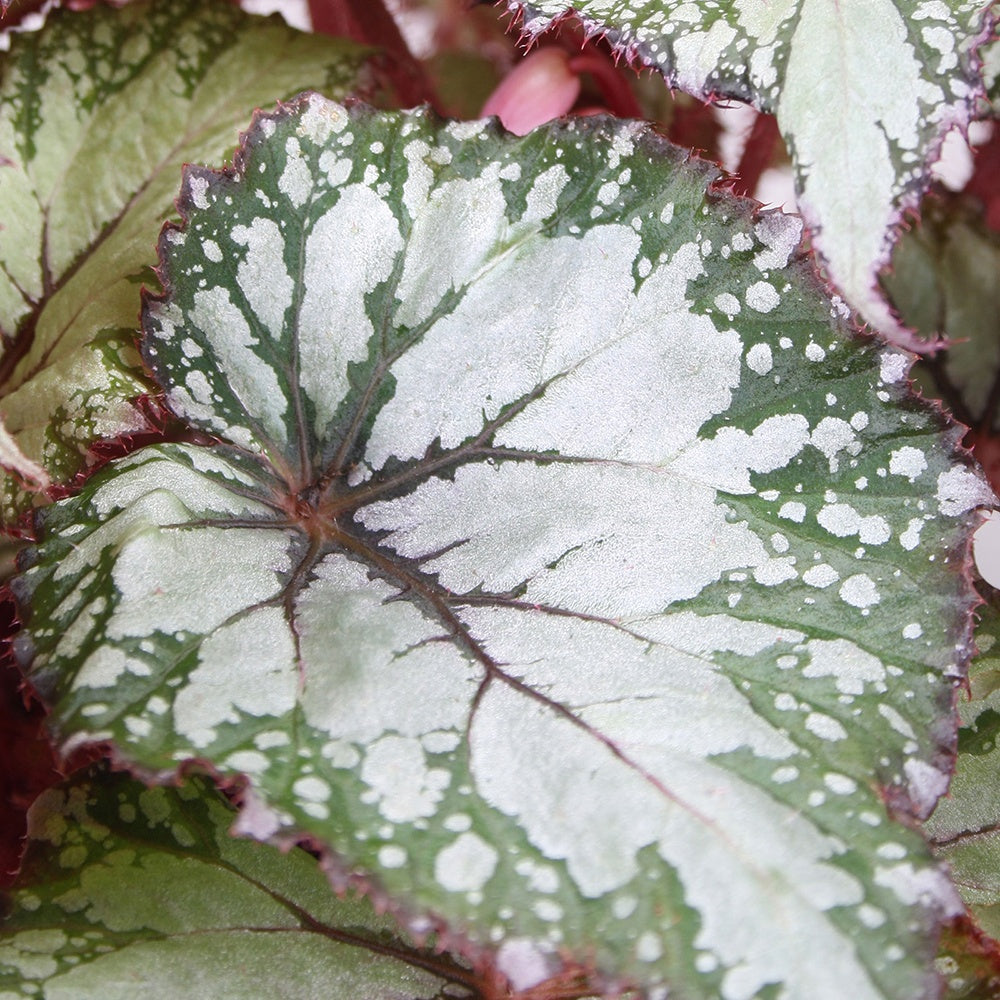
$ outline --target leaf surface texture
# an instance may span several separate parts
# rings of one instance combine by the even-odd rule
[[[182,165],[187,162],[219,163],[234,150],[240,129],[254,109],[312,87],[343,97],[356,86],[367,51],[352,44],[294,32],[277,19],[254,18],[219,0],[140,0],[119,11],[102,6],[84,14],[54,11],[42,31],[17,34],[0,64],[0,367],[1,461],[10,472],[0,484],[0,517],[9,525],[49,483],[66,482],[85,466],[87,449],[95,440],[149,431],[150,421],[135,399],[150,390],[134,348],[142,283],[154,284],[155,240],[163,221],[171,217]]]
[[[180,204],[187,223],[161,238],[165,296],[147,301],[143,353],[176,414],[219,443],[148,446],[92,478],[79,496],[45,510],[44,537],[18,587],[32,610],[22,647],[64,746],[111,739],[127,759],[156,772],[197,757],[225,774],[245,773],[267,808],[253,823],[259,837],[306,831],[415,912],[443,917],[474,946],[496,948],[498,967],[522,990],[559,971],[560,953],[597,965],[609,991],[625,981],[698,999],[767,997],[777,983],[793,998],[912,998],[928,992],[935,921],[956,899],[919,837],[889,819],[885,806],[924,815],[946,786],[952,680],[966,654],[971,593],[960,572],[974,508],[991,494],[954,453],[955,430],[907,390],[905,356],[853,336],[798,254],[799,222],[709,190],[714,173],[638,125],[598,119],[553,126],[516,140],[483,123],[438,124],[423,113],[384,115],[311,96],[253,123],[232,174],[188,169]]]

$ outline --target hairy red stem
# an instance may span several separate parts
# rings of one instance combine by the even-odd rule
[[[764,172],[772,161],[780,137],[775,118],[767,114],[758,114],[745,146],[736,171],[736,178],[732,189],[734,193],[741,196],[752,197]]]
[[[638,102],[627,83],[612,63],[601,54],[591,51],[570,57],[569,66],[575,74],[588,73],[596,82],[609,109],[617,116],[629,118],[643,118],[642,111]]]

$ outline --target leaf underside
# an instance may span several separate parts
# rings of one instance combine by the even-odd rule
[[[946,785],[952,683],[967,653],[971,591],[964,572],[971,509],[991,494],[953,452],[955,430],[907,391],[905,356],[852,336],[797,249],[801,224],[708,189],[715,173],[638,125],[597,118],[551,126],[518,140],[483,122],[439,125],[423,113],[383,115],[310,97],[253,122],[233,175],[189,168],[179,204],[187,224],[161,238],[166,295],[146,303],[144,355],[176,414],[219,444],[149,446],[93,477],[79,496],[49,508],[18,595],[32,609],[21,647],[64,747],[108,739],[122,758],[155,773],[196,757],[223,774],[244,773],[265,805],[246,825],[259,838],[308,833],[351,868],[371,872],[410,915],[433,914],[495,959],[517,989],[557,973],[561,953],[602,969],[609,993],[625,981],[684,997],[906,998],[930,995],[935,915],[955,899],[919,836],[890,821],[886,808],[925,814]]]
[[[87,448],[95,441],[150,429],[136,398],[151,390],[134,348],[142,281],[151,282],[156,236],[172,206],[184,162],[221,163],[235,146],[239,131],[255,108],[313,87],[341,97],[355,87],[367,50],[344,42],[293,32],[279,19],[253,18],[221,0],[138,0],[119,11],[103,5],[84,14],[54,10],[42,31],[16,34],[0,66],[0,413],[12,440],[0,458],[17,475],[0,475],[0,521],[10,524],[32,503],[39,487],[71,479],[85,465]]]
[[[869,0],[863,3],[831,3],[826,0],[731,0],[722,4],[708,0],[573,0],[506,0],[527,35],[536,37],[567,11],[576,11],[590,31],[607,33],[618,50],[662,72],[671,85],[704,98],[721,95],[738,98],[774,114],[793,160],[800,210],[814,231],[814,244],[826,260],[831,277],[854,308],[889,335],[897,326],[876,287],[876,274],[888,260],[890,231],[899,220],[900,207],[930,182],[928,165],[946,131],[967,121],[980,86],[975,47],[987,33],[991,4],[985,0]]]
[[[286,854],[273,847],[231,837],[228,831],[236,815],[233,809],[204,779],[190,778],[176,788],[149,788],[129,778],[97,769],[44,794],[32,807],[30,839],[24,867],[9,899],[11,912],[0,929],[0,996],[40,995],[53,1000],[131,1000],[140,995],[241,1000],[254,996],[304,1000],[333,996],[361,1000],[460,1000],[473,994],[464,985],[470,974],[452,962],[401,940],[391,918],[376,916],[367,900],[336,899],[314,858],[297,848]]]

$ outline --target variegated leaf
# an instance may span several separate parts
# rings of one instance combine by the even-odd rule
[[[1000,990],[1000,866],[1000,747],[1000,592],[981,584],[988,603],[980,609],[976,635],[978,652],[970,667],[967,690],[959,696],[958,710],[961,720],[956,767],[948,797],[943,799],[924,826],[939,857],[948,862],[955,883],[968,909],[968,916],[943,936],[936,966],[945,983],[944,1000],[992,1000]]]
[[[930,181],[928,165],[947,129],[967,120],[980,85],[974,55],[976,45],[988,32],[989,0],[726,0],[507,0],[508,8],[521,16],[523,32],[535,37],[568,11],[577,11],[589,30],[608,34],[620,51],[660,70],[672,85],[705,98],[719,94],[746,100],[775,116],[793,158],[801,211],[814,231],[814,240],[833,279],[852,305],[883,331],[904,338],[876,286],[876,273],[888,260],[890,230],[899,221],[900,207]]]
[[[968,692],[960,698],[958,707],[962,724],[959,731],[957,764],[949,796],[941,801],[925,826],[939,855],[950,863],[957,885],[980,928],[994,938],[1000,938],[1000,784],[997,778],[1000,761],[1000,615],[996,607],[1000,601],[995,591],[989,591],[994,601],[981,609],[976,639],[979,652],[970,669]]]
[[[955,899],[918,835],[893,822],[887,809],[926,813],[948,782],[951,690],[966,653],[971,592],[963,573],[972,508],[992,495],[952,449],[956,430],[907,390],[907,357],[852,335],[798,254],[799,222],[709,190],[713,172],[636,124],[588,118],[515,139],[482,122],[439,126],[423,114],[385,115],[312,97],[254,122],[233,176],[189,169],[180,204],[188,222],[161,241],[167,296],[148,302],[143,351],[176,414],[220,444],[146,447],[92,479],[80,496],[45,510],[44,537],[18,587],[31,612],[22,646],[64,747],[101,739],[150,772],[198,757],[223,774],[245,773],[271,811],[252,823],[260,837],[305,830],[417,912],[441,915],[524,989],[557,970],[560,954],[595,963],[609,992],[626,980],[685,997],[906,998],[929,995],[936,914]]]
[[[359,1000],[459,1000],[473,996],[470,970],[401,938],[391,919],[377,916],[367,900],[335,898],[314,858],[296,848],[289,853],[228,835],[236,812],[204,779],[190,778],[177,788],[149,788],[125,776],[96,769],[43,794],[31,809],[29,841],[24,867],[10,895],[7,915],[0,927],[0,997],[44,996],[50,1000],[134,1000],[139,997],[239,1000],[256,997],[310,1000],[320,996]]]
[[[236,145],[238,130],[255,108],[311,87],[325,87],[338,97],[354,87],[366,51],[350,44],[294,32],[276,19],[253,18],[221,0],[138,0],[119,12],[104,5],[86,14],[53,11],[44,30],[17,35],[0,63],[0,417],[22,458],[1,457],[11,475],[0,474],[0,521],[11,523],[48,482],[34,468],[55,482],[66,482],[84,465],[86,450],[96,440],[149,428],[133,400],[148,389],[133,344],[139,314],[141,281],[150,281],[157,232],[171,212],[183,162],[220,162]]]

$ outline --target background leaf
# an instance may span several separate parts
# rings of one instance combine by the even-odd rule
[[[994,483],[1000,482],[1000,448],[997,440],[1000,424],[1000,235],[984,222],[981,204],[969,196],[937,191],[921,205],[921,218],[902,237],[894,253],[893,267],[881,279],[903,321],[927,339],[944,336],[949,348],[925,356],[914,370],[926,395],[942,399],[971,432],[966,440]]]
[[[990,491],[953,451],[956,430],[907,390],[905,356],[853,336],[798,254],[799,222],[710,190],[714,172],[636,124],[585,118],[514,139],[483,123],[436,124],[424,114],[382,115],[313,97],[254,122],[232,175],[190,168],[180,203],[188,224],[162,237],[166,294],[146,306],[144,354],[177,414],[221,444],[149,446],[91,479],[80,496],[46,509],[43,541],[18,587],[32,608],[23,646],[64,747],[101,739],[151,773],[197,757],[225,774],[246,773],[268,808],[247,826],[259,837],[306,831],[414,910],[443,917],[474,946],[496,948],[498,967],[522,990],[556,972],[566,952],[602,970],[609,993],[627,979],[687,997],[906,998],[931,995],[935,921],[957,901],[919,836],[890,818],[928,812],[945,786],[950,765],[952,685],[968,649],[967,531]]]
[[[523,31],[532,38],[573,9],[593,32],[607,32],[628,56],[658,68],[672,85],[705,98],[720,94],[745,100],[775,115],[795,167],[800,210],[813,230],[815,245],[828,265],[830,276],[852,305],[884,332],[902,334],[876,289],[876,273],[889,258],[889,231],[899,219],[899,207],[929,183],[928,163],[945,132],[957,122],[967,122],[979,83],[973,56],[977,41],[986,35],[989,2],[972,0],[926,3],[915,0],[883,0],[832,4],[822,0],[784,0],[768,3],[655,0],[641,4],[600,0],[508,0],[508,9],[521,15]]]
[[[334,996],[362,1000],[439,1000],[474,996],[469,970],[401,938],[390,918],[376,916],[368,900],[335,898],[314,859],[296,847],[289,852],[228,836],[236,812],[203,778],[189,778],[177,788],[149,788],[126,776],[96,769],[43,794],[30,810],[31,838],[24,868],[9,897],[10,914],[0,928],[0,989],[8,996],[38,993],[52,1000],[131,1000],[148,990],[152,996],[242,1000],[253,995],[308,1000]]]
[[[1000,429],[995,411],[999,389],[994,386],[1000,373],[1000,236],[984,225],[979,207],[963,197],[941,192],[923,202],[920,221],[902,238],[894,256],[894,267],[883,279],[896,307],[909,325],[928,338],[943,334],[951,342],[947,351],[927,361],[920,370],[939,382],[931,391],[944,398],[959,418],[980,433]]]
[[[102,6],[83,15],[54,10],[43,31],[16,35],[0,66],[0,347],[0,410],[8,431],[28,461],[41,466],[56,483],[68,480],[80,469],[91,442],[151,428],[132,400],[151,389],[141,372],[133,344],[141,283],[152,281],[153,247],[162,221],[171,215],[181,166],[185,162],[220,162],[234,148],[238,130],[254,109],[312,86],[341,97],[355,87],[367,51],[350,44],[294,32],[279,20],[254,18],[219,0],[140,0],[119,11]],[[9,524],[29,504],[40,484],[30,465],[7,463],[19,476],[4,476],[0,494],[0,517]]]

